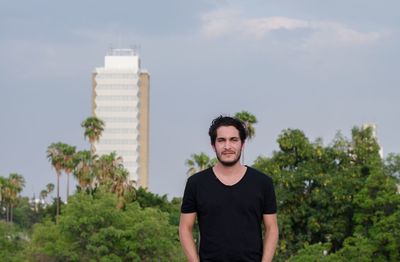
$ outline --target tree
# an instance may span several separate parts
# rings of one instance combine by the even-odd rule
[[[0,221],[0,253],[1,261],[7,262],[16,261],[25,261],[22,256],[22,251],[27,244],[24,238],[22,233],[18,231],[16,226],[12,224],[3,222],[5,221]]]
[[[47,157],[54,169],[55,169],[57,177],[57,202],[56,219],[56,221],[60,213],[60,193],[59,189],[60,185],[60,178],[64,163],[63,149],[65,144],[60,142],[56,143],[53,143],[48,147],[47,152]]]
[[[235,117],[236,118],[240,120],[244,123],[247,133],[247,135],[248,141],[253,139],[255,135],[255,131],[254,124],[258,123],[257,122],[257,118],[252,114],[247,111],[240,111],[242,112],[238,112],[234,115]],[[244,163],[244,149],[242,152],[242,163]]]
[[[77,180],[78,180],[78,184],[79,190],[87,191],[92,192],[93,188],[92,188],[95,176],[92,162],[97,160],[91,156],[91,152],[86,150],[82,150],[84,151],[79,151],[74,155],[75,167],[74,171],[73,173]]]
[[[61,216],[58,224],[47,222],[37,224],[34,228],[28,255],[42,261],[173,261],[185,261],[179,243],[177,235],[177,227],[169,224],[168,219],[168,214],[153,208],[142,208],[136,203],[129,203],[124,210],[116,208],[118,197],[109,193],[98,193],[91,195],[79,192],[71,197]]]
[[[186,160],[185,164],[188,168],[187,173],[188,176],[194,175],[193,174],[206,169],[215,165],[217,161],[215,158],[211,158],[206,154],[202,152],[199,154],[192,154],[190,159]]]
[[[46,190],[41,190],[40,193],[39,197],[41,201],[41,202],[45,202],[48,195],[48,191]]]
[[[11,173],[8,178],[8,187],[9,207],[9,217],[8,221],[13,223],[13,210],[18,200],[19,193],[23,190],[23,188],[25,185],[25,180],[23,176],[19,174],[15,173]]]
[[[385,168],[386,174],[397,178],[397,179],[400,183],[400,154],[389,153],[385,160]]]
[[[5,204],[6,206],[7,190],[8,183],[7,179],[1,176],[0,177],[0,214],[3,215],[2,213],[5,208],[7,208],[7,206],[4,207]],[[5,217],[7,217],[6,215]]]
[[[53,183],[48,183],[46,186],[47,193],[49,194],[53,192],[54,191],[54,187],[55,187]]]
[[[129,181],[129,172],[124,168],[123,163],[123,159],[114,152],[107,155],[103,155],[96,161],[95,166],[96,181],[97,181],[99,189],[105,192],[115,193],[119,199],[118,206],[119,208],[123,208],[126,201],[134,198],[135,194],[135,189],[133,183],[133,181]]]
[[[101,156],[96,162],[94,168],[95,168],[96,180],[97,178],[99,184],[103,186],[110,186],[112,183],[112,181],[116,175],[115,173],[116,173],[119,168],[123,168],[123,159],[114,152],[112,152],[112,153],[104,155]]]
[[[100,119],[94,116],[93,117],[89,117],[84,120],[81,124],[81,126],[85,129],[84,133],[84,137],[89,139],[89,141],[91,145],[91,151],[93,155],[94,153],[94,143],[98,141],[100,141],[99,140],[104,129],[105,123]]]
[[[64,169],[66,176],[67,174],[67,182],[66,199],[68,202],[69,195],[69,191],[70,191],[69,187],[70,183],[70,175],[73,171],[75,169],[76,163],[74,156],[76,151],[76,147],[65,144],[64,144],[62,148],[62,154],[64,158],[63,161],[63,171]]]
[[[379,154],[379,147],[370,129],[362,129],[355,127],[352,131],[351,140],[346,139],[339,132],[330,146],[324,146],[319,138],[312,144],[301,130],[293,129],[284,130],[278,138],[279,150],[273,153],[272,157],[259,157],[255,162],[254,167],[263,171],[273,178],[278,201],[278,219],[280,230],[280,239],[276,261],[346,261],[399,261],[400,234],[398,223],[400,216],[400,196],[396,191],[396,181],[392,175],[388,175]],[[330,246],[327,257],[320,254]]]
[[[9,183],[9,179],[2,177],[0,177],[0,188],[1,204],[0,208],[1,207],[0,211],[6,210],[5,211],[4,217],[6,222],[10,221],[9,220],[10,215],[9,214],[10,210],[11,194],[11,184]]]

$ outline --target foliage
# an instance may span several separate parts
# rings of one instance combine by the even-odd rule
[[[329,243],[321,244],[323,243],[319,243],[311,245],[306,244],[304,248],[299,251],[295,256],[292,257],[287,261],[292,262],[301,262],[305,261],[310,262],[324,262],[331,261],[333,262],[329,256],[327,256],[328,252],[329,249],[330,251],[330,247]]]
[[[97,141],[99,140],[104,129],[105,123],[100,119],[94,116],[85,119],[81,124],[81,126],[85,129],[84,133],[84,137],[89,139],[90,144],[92,144]]]
[[[189,176],[206,169],[215,165],[217,161],[215,158],[210,158],[206,153],[202,152],[198,154],[192,154],[190,159],[186,159],[185,165],[188,167],[187,174]]]
[[[255,131],[254,124],[258,123],[257,122],[257,117],[247,111],[241,111],[234,114],[235,117],[243,122],[247,130],[248,139],[252,139],[255,135]]]
[[[392,175],[388,175],[385,165],[379,154],[379,146],[373,136],[370,128],[357,128],[352,129],[352,137],[349,141],[339,133],[329,146],[324,146],[321,140],[317,140],[312,144],[302,131],[295,129],[285,129],[278,138],[278,142],[280,150],[275,152],[271,158],[259,157],[253,166],[270,175],[274,181],[278,202],[278,219],[280,230],[280,240],[278,250],[277,261],[284,261],[290,258],[294,261],[317,261],[322,247],[329,247],[330,255],[323,258],[335,261],[363,261],[358,257],[364,251],[368,250],[365,257],[369,257],[375,261],[398,261],[400,244],[399,225],[399,219],[400,196],[397,192],[396,181]]]
[[[168,214],[153,208],[142,209],[137,203],[129,203],[124,210],[116,208],[117,199],[115,195],[99,193],[92,195],[78,193],[71,197],[69,202],[60,218],[59,223],[55,224],[49,221],[35,226],[30,249],[31,256],[34,262],[44,257],[56,261],[153,261],[158,258],[162,261],[175,261],[182,256],[176,232],[177,228],[168,223]]]
[[[23,261],[22,256],[22,252],[21,252],[23,248],[26,244],[26,236],[22,232],[18,231],[14,225],[0,220],[0,255],[1,261],[7,262],[10,261]]]
[[[387,175],[390,175],[397,178],[400,183],[400,154],[391,153],[386,157],[385,162],[385,170]]]
[[[325,146],[320,138],[312,143],[300,129],[284,129],[277,139],[279,149],[270,157],[260,157],[254,162],[254,167],[268,174],[273,178],[278,201],[278,220],[280,231],[280,240],[275,261],[400,261],[400,199],[399,188],[400,154],[390,154],[384,161],[379,154],[379,147],[371,128],[354,127],[349,140],[339,132],[331,143]],[[49,184],[40,193],[40,203],[33,203],[19,195],[25,185],[25,179],[15,172],[6,177],[0,177],[0,217],[9,223],[0,221],[0,257],[6,261],[185,261],[178,240],[178,229],[181,199],[175,198],[169,201],[166,195],[160,196],[141,188],[135,189],[119,156],[113,153],[99,157],[87,150],[75,152],[75,147],[60,142],[51,144],[47,149],[47,157],[56,171],[58,180],[63,171],[68,174],[72,172],[78,181],[78,192],[64,205],[57,225],[55,215],[60,213],[59,182],[57,181],[57,196],[49,206],[45,200],[56,186]],[[216,160],[201,153],[194,154],[186,162],[189,175],[214,165]],[[83,125],[91,143],[99,140],[104,124],[98,121],[96,125]],[[250,113],[243,111],[240,116],[248,128],[257,121]],[[198,228],[194,229],[194,237],[198,239]]]
[[[19,195],[25,185],[25,180],[23,176],[19,174],[15,173],[10,173],[8,178],[0,177],[0,210],[6,213],[1,215],[4,217],[7,222],[13,222],[14,210],[15,207],[18,203],[19,199]]]
[[[245,126],[247,134],[247,139],[248,141],[252,140],[255,136],[255,129],[254,125],[257,123],[257,119],[256,116],[247,111],[242,111],[235,113],[235,117],[243,122]],[[241,153],[241,161],[243,165],[245,162],[245,153],[244,148]]]
[[[181,198],[175,198],[171,200],[173,201],[168,201],[167,195],[160,196],[156,194],[150,192],[143,188],[139,188],[136,193],[136,200],[142,208],[146,208],[150,207],[158,209],[163,212],[169,213],[169,222],[171,225],[178,226],[179,224],[180,212],[181,202]]]

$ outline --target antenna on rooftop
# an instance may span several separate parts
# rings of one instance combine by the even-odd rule
[[[131,45],[130,47],[133,51],[134,55],[137,55],[139,52],[141,48],[140,44],[133,44],[135,45]]]

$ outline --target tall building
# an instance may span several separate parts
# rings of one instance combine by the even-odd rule
[[[149,145],[149,83],[150,77],[148,72],[140,68],[140,60],[134,49],[113,49],[109,51],[105,57],[104,67],[96,68],[92,76],[93,93],[92,94],[92,114],[105,122],[105,128],[99,141],[93,145],[96,155],[108,154],[112,152],[116,152],[118,156],[122,157],[124,166],[129,172],[129,179],[135,182],[136,186],[148,188],[148,167]]]

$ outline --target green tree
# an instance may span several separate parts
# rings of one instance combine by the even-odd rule
[[[199,154],[192,154],[190,159],[186,160],[185,164],[188,168],[187,173],[188,176],[194,175],[193,174],[206,169],[215,165],[217,161],[216,160],[215,158],[211,158],[206,154],[202,152]]]
[[[101,135],[104,130],[105,123],[100,119],[94,116],[93,117],[89,117],[84,120],[81,124],[81,126],[85,129],[84,133],[84,137],[89,139],[89,141],[91,145],[91,151],[93,155],[94,153],[94,143],[100,140]]]
[[[65,172],[65,173],[67,176],[67,183],[66,196],[66,200],[67,202],[70,194],[70,175],[73,171],[75,168],[76,162],[74,158],[74,156],[76,152],[76,148],[77,147],[64,144],[62,148],[62,154],[64,158],[63,161],[63,167],[62,167]]]
[[[7,222],[8,216],[8,201],[9,195],[8,197],[9,192],[9,188],[8,181],[5,177],[0,176],[0,214],[5,217],[4,218]],[[5,211],[5,214],[3,214],[3,211]]]
[[[12,222],[13,222],[13,212],[14,208],[18,201],[19,194],[23,189],[25,185],[25,180],[23,176],[19,174],[15,173],[11,173],[8,178],[8,197],[9,203],[8,201],[9,209],[9,216],[7,220],[7,221]]]
[[[46,190],[41,190],[39,196],[39,200],[40,198],[41,202],[45,202],[48,195],[48,191]]]
[[[135,189],[133,183],[133,181],[129,181],[129,172],[124,168],[123,163],[122,157],[119,156],[114,152],[106,155],[102,155],[95,164],[95,168],[96,180],[98,184],[98,188],[103,191],[112,193],[116,194],[119,200],[118,205],[119,208],[123,208],[126,202],[132,200],[135,195]]]
[[[54,169],[55,169],[57,177],[57,190],[56,188],[57,197],[56,201],[57,201],[56,219],[56,221],[60,213],[60,189],[59,191],[60,185],[60,178],[62,171],[64,163],[64,159],[63,150],[65,144],[60,142],[56,143],[53,143],[48,147],[47,152],[47,157]]]
[[[379,154],[379,146],[373,136],[371,129],[354,127],[351,140],[347,140],[339,132],[330,146],[324,146],[319,138],[312,144],[302,131],[289,129],[282,132],[278,139],[279,149],[270,158],[259,157],[253,165],[273,177],[278,201],[278,220],[280,228],[280,238],[277,261],[284,261],[290,258],[296,261],[315,261],[321,254],[321,247],[330,246],[329,254],[319,261],[365,261],[360,258],[363,250],[369,250],[366,254],[367,261],[398,261],[398,251],[400,246],[398,225],[394,221],[398,220],[399,196],[396,192],[396,182],[393,176],[388,175]]]
[[[7,262],[18,261],[24,261],[22,251],[27,243],[26,242],[26,236],[22,232],[18,231],[15,225],[1,221],[0,222],[0,253],[1,261]]]
[[[136,193],[136,200],[142,209],[151,207],[152,208],[158,209],[169,214],[170,222],[171,225],[178,226],[180,217],[180,210],[182,199],[180,198],[174,198],[170,201],[168,200],[167,195],[160,196],[149,191],[143,188],[139,188]]]
[[[243,122],[246,128],[247,133],[248,137],[248,141],[252,140],[255,136],[255,130],[254,126],[257,122],[257,120],[256,116],[252,114],[247,111],[242,111],[235,113],[235,117]],[[244,165],[244,149],[242,152],[242,162]]]
[[[385,170],[386,174],[397,178],[398,182],[400,182],[400,154],[391,153],[386,157],[385,162]]]
[[[73,173],[78,182],[78,186],[79,190],[87,191],[91,193],[93,189],[93,185],[95,176],[93,168],[93,160],[96,161],[96,158],[92,159],[91,152],[86,150],[82,150],[84,151],[79,151],[74,155],[75,167],[74,171]]]
[[[46,186],[47,193],[49,194],[53,192],[55,187],[54,184],[50,183],[49,182]]]
[[[152,208],[143,209],[136,203],[129,203],[124,210],[116,208],[118,200],[117,196],[105,193],[97,193],[93,195],[78,193],[70,197],[70,201],[63,212],[57,225],[50,222],[45,222],[34,227],[29,253],[29,256],[54,261],[184,261],[177,236],[177,227],[168,224],[168,214]]]

